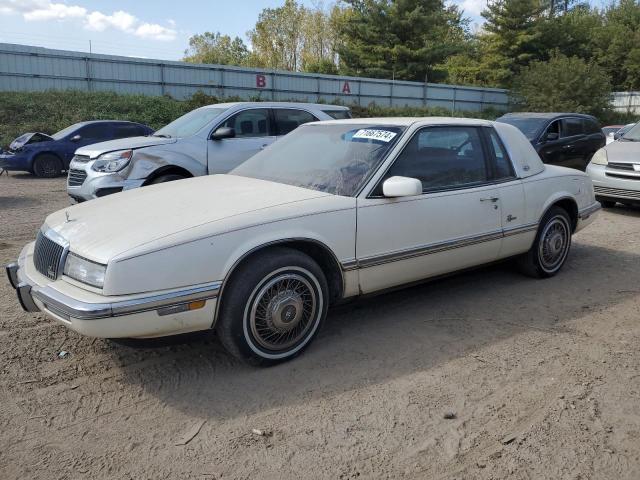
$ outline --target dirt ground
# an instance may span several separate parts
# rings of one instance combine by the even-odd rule
[[[133,346],[82,337],[40,315],[22,313],[8,282],[0,278],[0,479],[162,479],[406,478],[411,479],[639,479],[640,471],[640,209],[618,208],[602,213],[593,225],[576,236],[569,260],[557,278],[538,281],[521,276],[508,265],[487,268],[351,304],[331,311],[325,329],[301,358],[270,369],[253,369],[230,358],[210,334],[169,341],[149,341]],[[38,180],[26,175],[0,176],[0,263],[14,261],[22,246],[33,238],[47,213],[68,205],[63,179]]]

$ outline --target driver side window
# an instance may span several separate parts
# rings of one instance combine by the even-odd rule
[[[385,177],[402,176],[416,178],[422,182],[423,192],[443,190],[471,186],[488,182],[489,174],[480,134],[477,127],[429,127],[421,130],[416,133],[396,160]]]
[[[224,122],[220,127],[229,127],[234,128],[236,134],[236,138],[245,138],[269,136],[271,131],[269,109],[251,109],[237,113]]]

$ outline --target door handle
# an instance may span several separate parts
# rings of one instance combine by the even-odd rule
[[[490,197],[488,198],[481,198],[480,201],[483,202],[490,202],[494,203],[498,201],[500,199],[497,197]]]
[[[265,149],[268,145],[269,144],[264,144],[260,147],[260,151],[261,150]]]

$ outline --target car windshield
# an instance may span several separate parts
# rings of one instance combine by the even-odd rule
[[[224,108],[218,108],[204,107],[192,111],[182,116],[158,130],[153,134],[156,136],[171,138],[181,138],[190,136],[196,133],[214,119],[228,109]]]
[[[640,123],[637,124],[627,125],[617,132],[618,134],[622,135],[622,139],[630,141],[640,141]]]
[[[68,135],[73,132],[81,126],[81,125],[82,124],[78,123],[69,126],[57,132],[50,136],[55,140],[60,140]]]
[[[542,127],[546,120],[541,118],[506,117],[502,117],[497,119],[496,121],[512,125],[518,128],[529,140],[533,140],[536,138],[537,134]]]
[[[403,132],[405,127],[348,123],[350,124],[314,125],[304,125],[257,154],[229,173],[230,174],[272,181],[338,195],[354,196],[376,170]]]

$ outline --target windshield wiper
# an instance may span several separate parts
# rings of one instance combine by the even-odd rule
[[[165,134],[153,134],[154,137],[168,138],[172,138],[171,135]]]

